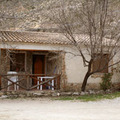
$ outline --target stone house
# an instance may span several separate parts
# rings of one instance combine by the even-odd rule
[[[77,55],[77,50],[72,46],[71,42],[66,39],[63,35],[59,33],[39,32],[27,32],[5,31],[0,31],[0,64],[0,71],[1,77],[0,84],[1,88],[7,85],[6,89],[9,87],[8,82],[14,83],[10,81],[13,80],[9,78],[13,75],[13,76],[17,76],[17,82],[15,83],[19,88],[15,88],[18,89],[23,89],[28,88],[28,90],[37,89],[53,89],[51,90],[58,89],[68,91],[72,90],[73,91],[79,91],[84,77],[87,70],[88,69],[83,66],[83,62],[81,57],[79,56],[75,56],[70,53],[76,53]],[[101,81],[101,75],[104,73],[101,73],[93,75],[88,79],[87,89],[97,89],[99,88],[99,84]],[[116,83],[120,82],[118,78],[116,73],[114,76],[113,74],[113,82]],[[44,84],[40,84],[42,81],[42,83],[49,78],[48,82]],[[86,41],[87,39],[83,34],[82,38]],[[112,69],[107,69],[106,73],[113,70]],[[12,90],[14,89],[12,88],[8,88]],[[14,73],[12,74],[7,74],[9,73]],[[55,80],[52,82],[53,78]],[[20,86],[17,85],[18,83]],[[81,44],[82,46],[82,41]]]

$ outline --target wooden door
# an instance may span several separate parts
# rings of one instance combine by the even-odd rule
[[[45,65],[45,61],[44,63],[45,59],[45,56],[43,55],[33,55],[33,74],[44,74],[44,73],[45,68],[44,70]],[[35,79],[33,79],[33,83],[32,81],[33,85],[35,85],[37,84],[37,80]]]

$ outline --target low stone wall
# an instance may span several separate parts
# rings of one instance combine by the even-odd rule
[[[101,90],[97,91],[90,90],[83,92],[69,92],[55,91],[49,91],[45,90],[47,91],[12,91],[4,92],[6,91],[2,92],[1,90],[0,95],[0,99],[11,98],[11,99],[16,98],[32,98],[36,97],[34,98],[39,97],[53,97],[68,96],[76,96],[89,95],[102,94],[106,94],[111,93],[116,91],[114,90],[109,90],[105,91]]]

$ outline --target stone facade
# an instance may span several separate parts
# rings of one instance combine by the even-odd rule
[[[0,74],[6,74],[7,72],[7,70],[8,72],[10,68],[9,63],[10,62],[7,56],[9,56],[9,54],[8,50],[1,50],[1,62],[0,66],[1,70],[0,68]],[[1,79],[1,86],[6,86],[7,85],[7,81],[3,81],[5,80],[2,78]]]

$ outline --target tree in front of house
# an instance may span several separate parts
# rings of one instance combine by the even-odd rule
[[[119,14],[120,4],[119,0],[114,1],[112,0],[81,0],[71,1],[68,5],[67,3],[66,5],[64,0],[60,1],[56,3],[56,7],[53,9],[52,7],[48,17],[56,24],[57,24],[61,31],[79,52],[79,56],[81,56],[83,61],[84,66],[88,68],[88,69],[84,78],[81,89],[83,91],[85,91],[86,86],[88,79],[92,74],[99,73],[99,72],[106,73],[108,72],[108,68],[120,62],[120,60],[113,62],[115,63],[112,62],[119,50],[119,47],[118,47],[120,39],[120,16]],[[81,43],[85,46],[84,47],[86,52],[84,54],[84,51],[79,43],[79,41],[83,41],[83,39],[79,35],[83,34],[89,38],[88,42],[87,40]]]

